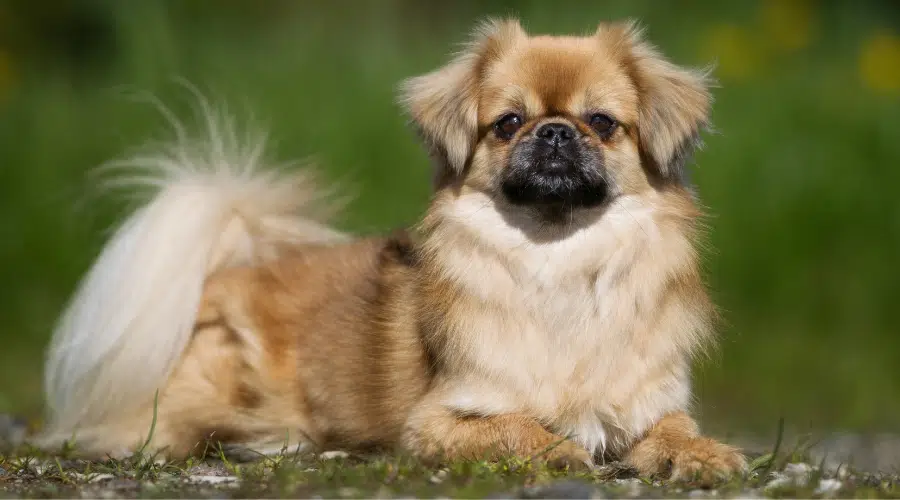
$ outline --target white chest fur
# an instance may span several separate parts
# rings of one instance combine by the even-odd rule
[[[599,219],[562,239],[537,240],[505,220],[484,195],[473,193],[458,198],[443,208],[448,234],[457,233],[461,240],[473,240],[471,247],[452,245],[455,250],[442,252],[441,267],[480,306],[457,320],[453,327],[464,333],[452,350],[464,368],[448,391],[444,403],[458,410],[491,414],[522,411],[541,419],[547,426],[595,451],[621,449],[666,413],[686,407],[690,394],[687,354],[679,347],[679,333],[669,330],[691,326],[690,311],[668,313],[665,298],[669,276],[691,247],[683,236],[660,227],[652,200],[621,197]]]

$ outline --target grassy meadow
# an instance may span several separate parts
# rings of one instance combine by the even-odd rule
[[[182,79],[271,131],[271,157],[282,160],[310,158],[356,195],[340,225],[359,232],[382,231],[414,222],[427,204],[431,167],[394,100],[398,81],[441,65],[478,18],[516,13],[531,32],[591,32],[600,20],[635,16],[645,22],[648,36],[679,64],[717,64],[714,119],[717,130],[695,161],[694,178],[710,216],[708,280],[727,320],[720,350],[697,368],[697,409],[704,425],[726,432],[773,432],[779,417],[799,429],[900,430],[900,263],[900,31],[900,8],[892,2],[791,0],[721,3],[700,0],[605,2],[486,1],[434,2],[399,0],[265,1],[64,1],[43,3],[12,0],[0,4],[0,324],[0,411],[39,417],[43,351],[57,314],[103,243],[106,230],[119,219],[126,204],[101,196],[88,174],[95,166],[151,139],[165,138],[170,129],[152,101],[158,100],[187,120],[195,100]]]

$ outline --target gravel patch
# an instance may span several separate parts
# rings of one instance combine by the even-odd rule
[[[40,457],[21,445],[27,427],[21,420],[0,417],[0,497],[85,498],[147,498],[151,497],[234,498],[287,497],[351,498],[366,497],[391,498],[639,498],[651,497],[704,498],[900,498],[900,437],[889,435],[862,436],[840,433],[803,447],[789,445],[797,440],[785,436],[777,458],[771,459],[772,442],[729,440],[746,448],[754,469],[748,477],[712,487],[692,484],[671,484],[649,478],[638,478],[633,470],[613,462],[587,474],[562,474],[522,462],[486,463],[453,463],[437,468],[406,458],[376,455],[366,457],[335,450],[315,454],[259,456],[245,464],[214,459],[169,463],[138,456],[119,461],[92,462],[64,457]]]
[[[586,476],[538,477],[542,474],[501,471],[481,465],[473,468],[411,469],[397,473],[382,462],[342,462],[344,458],[313,458],[314,462],[280,467],[276,462],[236,469],[224,463],[213,461],[182,468],[158,468],[148,471],[125,468],[116,472],[79,472],[58,467],[50,460],[23,466],[15,461],[0,474],[0,496],[28,497],[134,498],[157,497],[240,498],[283,496],[334,498],[377,497],[382,498],[442,498],[461,497],[484,498],[631,498],[664,497],[693,498],[844,498],[849,497],[900,498],[900,479],[897,475],[871,474],[847,471],[834,475],[807,462],[789,463],[777,470],[765,474],[755,473],[744,482],[724,484],[715,488],[705,488],[688,484],[672,484],[635,477],[606,477],[624,470],[614,465]],[[490,485],[494,482],[490,475],[513,480],[507,485]],[[487,477],[486,485],[477,485]]]
[[[805,452],[810,463],[823,464],[825,469],[834,471],[843,466],[850,465],[858,470],[879,471],[900,471],[900,435],[884,433],[860,434],[856,433],[835,432],[814,440],[805,446]],[[741,447],[751,453],[764,453],[770,451],[773,445],[773,439],[745,438],[737,438],[727,440]],[[784,438],[784,443],[795,443],[804,439],[800,436],[788,436]],[[791,451],[791,446],[786,444],[786,451]]]
[[[195,483],[202,484],[220,485],[225,484],[231,484],[236,485],[240,480],[237,476],[227,475],[192,475],[188,477],[188,481]]]
[[[349,457],[349,453],[342,451],[337,450],[335,451],[326,451],[319,454],[319,458],[326,460],[330,460]]]

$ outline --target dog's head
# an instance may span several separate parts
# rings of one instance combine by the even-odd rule
[[[674,66],[644,40],[634,22],[601,24],[592,36],[529,36],[515,20],[485,22],[469,45],[448,64],[438,70],[406,81],[402,88],[403,103],[430,147],[438,166],[437,189],[464,187],[481,191],[513,207],[526,206],[541,209],[600,207],[620,195],[637,193],[660,186],[684,183],[683,166],[707,120],[710,104],[706,74]]]

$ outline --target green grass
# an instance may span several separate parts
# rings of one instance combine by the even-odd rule
[[[272,497],[377,498],[478,498],[499,496],[525,498],[586,497],[599,494],[605,497],[684,497],[692,493],[718,497],[751,496],[773,498],[820,498],[825,494],[817,490],[822,480],[840,477],[841,489],[830,494],[844,498],[900,498],[900,478],[895,474],[871,474],[847,469],[842,475],[813,466],[796,481],[772,482],[779,477],[791,477],[786,471],[793,464],[807,464],[802,447],[791,451],[755,456],[749,475],[704,485],[692,481],[674,482],[652,477],[640,477],[633,470],[616,463],[605,464],[590,472],[573,472],[548,468],[540,463],[512,459],[493,462],[481,461],[457,461],[439,464],[427,464],[410,457],[385,455],[346,455],[327,457],[323,455],[283,453],[253,461],[236,463],[224,455],[211,453],[210,458],[181,461],[167,461],[140,454],[121,460],[88,461],[65,457],[48,457],[27,449],[6,455],[0,454],[0,496],[19,497],[63,498],[78,495],[92,497],[178,498],[192,497],[268,498]],[[196,476],[217,476],[227,479],[219,484],[204,483]]]
[[[646,497],[667,498],[698,497],[726,498],[735,497],[795,498],[900,498],[900,477],[897,473],[860,471],[849,464],[827,467],[824,456],[816,466],[811,454],[815,441],[801,435],[788,444],[781,420],[773,447],[761,451],[745,450],[749,465],[745,474],[704,481],[700,476],[674,481],[663,476],[643,476],[623,462],[601,462],[590,471],[551,467],[541,460],[543,452],[530,459],[510,457],[498,460],[423,460],[407,454],[378,452],[362,453],[301,451],[285,444],[279,453],[265,455],[248,450],[232,453],[213,439],[197,445],[195,456],[177,461],[147,450],[156,426],[155,412],[144,445],[128,458],[96,460],[79,459],[77,441],[65,442],[59,450],[38,450],[25,443],[15,446],[0,443],[0,496],[53,498],[82,497],[169,498],[264,498],[273,497],[364,498],[593,498]]]
[[[0,312],[0,411],[39,415],[42,353],[57,314],[103,242],[104,232],[120,216],[123,204],[99,196],[86,174],[93,167],[165,132],[165,122],[151,105],[134,97],[153,94],[181,116],[190,116],[191,95],[172,79],[182,77],[268,126],[272,133],[272,155],[279,159],[310,157],[357,195],[341,225],[358,232],[380,231],[414,222],[427,204],[430,172],[426,156],[394,102],[399,80],[437,67],[481,15],[518,13],[534,31],[589,32],[598,20],[632,15],[646,22],[649,37],[680,63],[702,65],[718,58],[722,85],[716,92],[714,120],[719,132],[707,137],[707,148],[697,156],[695,179],[711,215],[709,282],[728,322],[718,354],[697,369],[697,408],[705,426],[738,431],[770,430],[782,415],[792,427],[896,430],[900,417],[900,339],[894,301],[900,294],[900,214],[895,193],[900,177],[900,99],[896,92],[875,92],[861,76],[859,59],[870,37],[880,30],[897,34],[896,8],[885,2],[809,2],[809,43],[798,48],[784,47],[767,29],[759,2],[715,4],[698,0],[661,4],[647,0],[628,2],[464,2],[452,8],[402,0],[246,3],[190,2],[94,2],[113,19],[115,49],[94,65],[63,64],[24,32],[4,31],[12,65],[10,84],[0,96]],[[724,42],[718,33],[739,33]],[[14,2],[26,12],[30,3]]]

